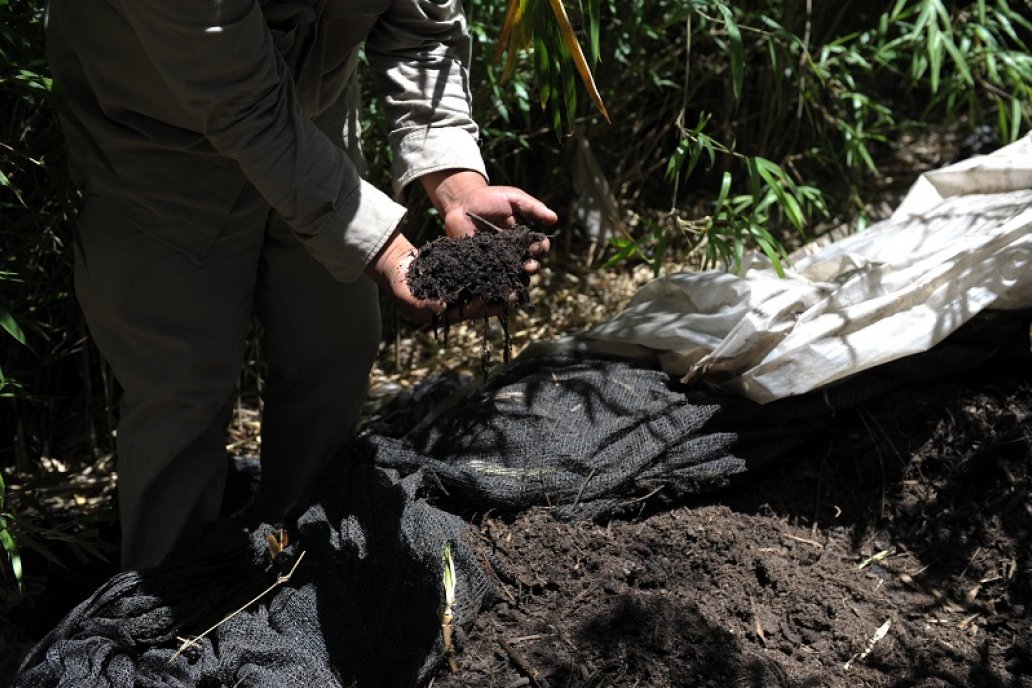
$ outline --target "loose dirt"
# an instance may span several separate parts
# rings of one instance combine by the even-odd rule
[[[434,688],[545,686],[575,688],[610,686],[697,687],[994,686],[1012,688],[1032,687],[1032,505],[1029,501],[1032,388],[1029,365],[978,371],[974,376],[911,388],[841,414],[825,435],[789,460],[722,493],[680,504],[648,499],[637,516],[600,523],[561,523],[545,508],[510,517],[472,514],[472,539],[496,581],[496,596],[459,643],[459,672],[440,671]]]
[[[485,371],[490,364],[487,343],[489,313],[496,312],[502,327],[504,339],[503,351],[504,361],[509,362],[512,346],[509,324],[509,310],[514,306],[530,305],[529,276],[524,269],[524,263],[532,258],[530,246],[545,239],[545,235],[522,225],[503,230],[490,225],[485,229],[480,229],[471,236],[459,238],[440,237],[422,246],[410,266],[406,276],[413,295],[420,299],[442,301],[462,319],[473,306],[485,309],[481,349],[482,365]],[[450,324],[447,312],[442,323],[434,320],[434,331],[443,324],[444,342],[447,347]]]

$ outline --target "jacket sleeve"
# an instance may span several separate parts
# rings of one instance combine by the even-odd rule
[[[422,175],[444,169],[471,169],[488,178],[479,148],[479,130],[472,117],[469,75],[471,44],[460,0],[391,0],[390,5],[366,40],[366,52],[386,114],[393,157],[392,171],[394,191],[399,196],[406,185]]]
[[[342,281],[355,280],[399,225],[406,209],[360,178],[351,159],[302,114],[292,77],[276,49],[257,0],[123,0],[122,9],[142,45],[176,99],[219,153],[236,161],[250,181],[299,236],[313,256]]]

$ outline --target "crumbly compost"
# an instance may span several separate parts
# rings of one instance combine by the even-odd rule
[[[471,236],[459,238],[442,237],[425,244],[411,264],[406,275],[410,290],[416,298],[441,301],[458,312],[461,319],[466,309],[476,300],[497,312],[504,336],[503,354],[505,362],[509,361],[511,350],[509,327],[509,313],[513,306],[530,308],[529,278],[522,265],[531,258],[530,246],[545,239],[545,235],[524,225],[517,225],[510,229],[479,229]],[[482,369],[489,366],[488,335],[489,316],[485,315],[482,342]],[[433,321],[435,336],[439,326],[443,326],[444,342],[446,347],[450,322],[447,316]]]

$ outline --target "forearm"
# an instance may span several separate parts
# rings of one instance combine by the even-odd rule
[[[393,0],[367,39],[365,49],[387,120],[392,157],[393,189],[399,196],[407,185],[431,173],[450,172],[458,168],[486,173],[479,146],[479,130],[472,116],[469,78],[470,42],[460,0]]]

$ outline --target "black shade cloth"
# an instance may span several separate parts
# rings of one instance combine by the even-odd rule
[[[238,522],[226,522],[193,550],[154,569],[118,574],[70,613],[26,658],[11,686],[123,687],[294,686],[309,688],[416,685],[442,655],[440,611],[443,598],[442,555],[448,543],[458,571],[456,624],[468,623],[488,592],[488,583],[461,538],[466,526],[460,519],[432,507],[416,496],[420,475],[398,481],[390,472],[361,464],[328,480],[321,501],[298,520],[293,543],[273,561],[266,536],[279,530],[267,524],[248,530]],[[194,637],[243,606],[290,570],[304,551],[303,559],[287,580],[174,659],[184,637]]]

